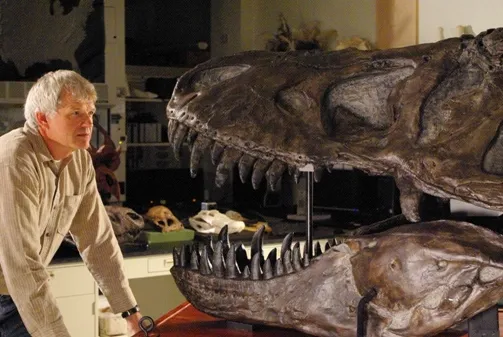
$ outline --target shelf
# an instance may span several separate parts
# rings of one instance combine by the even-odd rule
[[[124,99],[127,102],[143,102],[147,103],[152,102],[163,102],[167,103],[169,101],[159,98],[142,98],[132,97],[128,97]]]
[[[24,105],[26,97],[34,82],[14,81],[0,81],[0,105],[17,106]],[[98,107],[114,107],[114,104],[110,102],[108,95],[108,85],[104,83],[93,83],[96,90],[98,96],[98,100],[95,105]]]
[[[127,143],[125,144],[129,147],[140,147],[157,146],[170,146],[170,143],[166,142],[154,142],[152,143]]]
[[[172,78],[179,77],[188,71],[193,67],[174,67],[152,66],[142,66],[126,65],[126,73],[129,80],[134,79],[141,78],[145,79],[151,77]]]

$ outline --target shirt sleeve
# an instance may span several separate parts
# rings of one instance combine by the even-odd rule
[[[70,336],[65,326],[54,297],[50,289],[50,277],[40,258],[40,231],[38,210],[40,206],[39,196],[38,192],[40,188],[35,168],[29,165],[6,165],[0,165],[0,181],[2,181],[2,192],[0,196],[1,231],[0,240],[0,264],[9,293],[17,307],[21,317],[29,333],[34,337],[51,336],[65,337]]]
[[[87,162],[89,168],[86,175],[86,187],[81,205],[78,210],[70,228],[70,232],[86,265],[106,297],[112,309],[116,313],[125,311],[136,305],[136,301],[129,286],[129,282],[125,275],[123,261],[123,256],[114,233],[109,217],[103,204],[97,188],[95,172],[89,156]]]

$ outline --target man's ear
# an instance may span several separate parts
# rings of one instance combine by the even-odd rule
[[[48,126],[47,115],[41,112],[36,112],[35,115],[37,123],[39,127],[47,128]]]

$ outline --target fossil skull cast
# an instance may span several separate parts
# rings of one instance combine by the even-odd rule
[[[286,169],[297,177],[301,168],[308,164],[315,166],[315,179],[319,180],[319,173],[336,165],[345,164],[373,175],[389,175],[394,177],[400,192],[401,209],[409,220],[418,221],[421,196],[426,193],[442,198],[452,198],[495,210],[503,210],[503,93],[503,28],[498,28],[477,35],[444,40],[434,43],[380,51],[362,51],[351,49],[329,52],[316,51],[279,53],[269,52],[246,52],[205,62],[184,74],[179,80],[167,108],[169,139],[177,153],[185,139],[192,148],[190,169],[194,175],[204,152],[210,151],[216,167],[216,185],[223,185],[237,164],[241,180],[251,179],[253,186],[257,188],[265,176],[271,189],[275,189]]]
[[[225,226],[227,226],[229,234],[241,232],[245,227],[244,221],[232,219],[225,214],[223,214],[217,210],[202,210],[194,216],[189,218],[189,222],[192,227],[198,232],[205,233],[214,233],[218,234]]]
[[[273,249],[265,259],[262,250],[262,230],[257,232],[252,240],[250,261],[242,245],[229,244],[228,237],[220,236],[216,244],[203,246],[201,251],[194,247],[185,247],[180,251],[174,250],[174,266],[170,271],[183,295],[198,309],[209,314],[227,319],[296,329],[317,336],[355,337],[357,328],[357,307],[363,296],[371,289],[377,289],[377,295],[368,304],[367,337],[432,336],[496,304],[503,296],[503,236],[469,223],[444,220],[406,225],[374,235],[347,238],[340,243],[329,242],[323,254],[319,245],[314,249],[316,257],[311,258],[305,253],[301,259],[299,242],[292,245],[292,234],[284,238],[280,253]]]
[[[112,205],[106,205],[105,208],[110,219],[112,224],[113,229],[119,243],[120,244],[135,241],[145,225],[143,217],[132,209],[127,207],[118,206]]]
[[[146,218],[153,222],[163,233],[168,232],[175,231],[183,229],[183,225],[173,213],[170,209],[162,205],[157,205],[159,206],[154,206],[149,209],[146,214]]]

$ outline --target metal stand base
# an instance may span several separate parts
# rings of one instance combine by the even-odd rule
[[[469,318],[468,325],[468,337],[499,337],[498,311],[498,306],[493,306],[487,310],[478,314],[470,319]]]
[[[232,321],[226,321],[227,328],[237,330],[248,331],[250,332],[257,331],[260,326],[256,325],[238,322]]]

